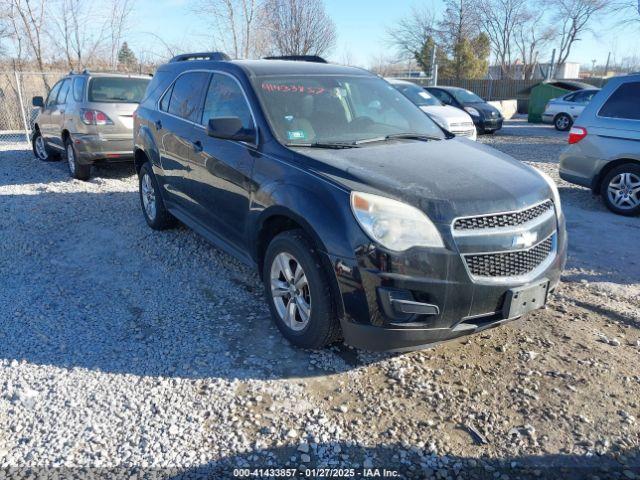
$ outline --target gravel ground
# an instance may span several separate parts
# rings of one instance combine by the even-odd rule
[[[341,345],[321,351],[305,351],[289,347],[271,323],[257,275],[185,228],[159,233],[148,229],[139,210],[136,179],[129,165],[97,170],[91,182],[69,180],[63,162],[39,163],[24,146],[0,145],[0,467],[11,475],[48,474],[57,466],[64,476],[155,474],[159,476],[231,478],[235,467],[386,467],[407,478],[640,478],[640,331],[640,271],[638,245],[640,219],[612,216],[588,190],[559,182],[570,235],[570,259],[562,283],[547,308],[509,325],[428,350],[400,355],[365,353]],[[557,159],[566,137],[549,128],[513,120],[501,133],[479,139],[557,177]]]

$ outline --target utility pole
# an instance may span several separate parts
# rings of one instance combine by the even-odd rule
[[[604,72],[603,77],[606,77],[608,74],[610,64],[611,52],[609,52],[608,55],[606,64]]]
[[[546,80],[550,80],[553,76],[553,72],[555,64],[556,49],[554,48],[552,52],[552,55],[551,62],[547,70],[547,76]]]
[[[431,70],[432,82],[433,86],[437,86],[438,68],[436,61],[437,46],[435,44],[432,52],[431,65]]]

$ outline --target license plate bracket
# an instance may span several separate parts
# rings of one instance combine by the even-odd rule
[[[504,318],[511,319],[519,317],[531,311],[544,307],[547,301],[550,282],[546,279],[531,285],[510,289],[506,294],[503,310]]]

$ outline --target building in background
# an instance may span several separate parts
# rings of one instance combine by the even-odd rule
[[[553,78],[558,79],[576,79],[580,78],[580,63],[574,62],[568,62],[556,67]],[[537,64],[533,74],[533,80],[542,80],[547,78],[547,73],[551,65],[548,63],[544,63],[540,64]],[[500,65],[491,65],[488,70],[487,79],[499,79],[503,78],[502,69]],[[510,67],[512,73],[509,78],[518,79],[524,79],[523,64],[517,63]]]

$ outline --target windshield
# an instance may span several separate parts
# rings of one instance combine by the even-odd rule
[[[442,106],[441,102],[418,85],[396,84],[391,84],[413,103],[419,107],[428,106]]]
[[[258,77],[254,80],[256,91],[260,99],[268,121],[274,133],[283,144],[291,145],[345,143],[349,144],[401,134],[413,134],[440,139],[446,138],[444,133],[432,120],[395,89],[385,81],[376,77],[358,76],[307,75],[303,76],[270,76]]]
[[[139,103],[143,97],[150,79],[142,78],[110,77],[95,77],[90,80],[88,97],[90,102],[125,103]]]
[[[484,103],[483,99],[474,93],[468,90],[462,89],[453,89],[449,91],[460,103]]]

